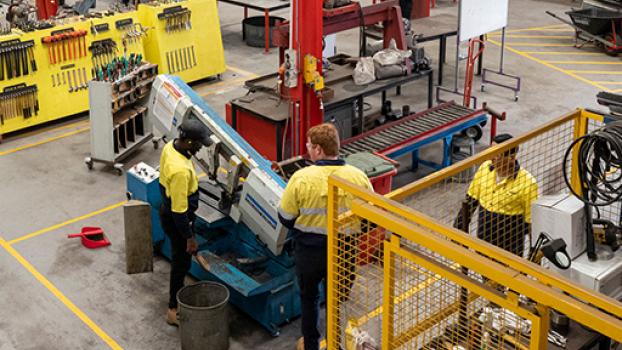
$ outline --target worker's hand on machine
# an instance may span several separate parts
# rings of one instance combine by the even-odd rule
[[[198,244],[195,238],[194,237],[190,237],[192,238],[187,239],[187,253],[194,255],[196,255],[198,248]]]

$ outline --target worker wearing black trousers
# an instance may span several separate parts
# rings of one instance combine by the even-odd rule
[[[400,8],[401,6],[402,17],[407,19],[410,20],[411,18],[411,14],[412,10],[413,0],[399,0]]]
[[[192,230],[192,225],[195,217],[194,213],[198,207],[199,196],[198,191],[198,180],[191,157],[197,153],[203,145],[209,145],[209,131],[197,120],[185,120],[179,128],[180,133],[178,138],[166,144],[162,152],[160,160],[160,189],[162,196],[162,203],[160,209],[160,222],[165,233],[171,241],[171,267],[168,310],[166,316],[166,321],[171,325],[179,325],[177,314],[177,293],[184,285],[184,279],[190,268],[192,254],[196,253],[198,246]]]
[[[521,168],[516,158],[518,150],[518,146],[502,153],[481,165],[470,184],[463,207],[453,224],[455,228],[464,229],[468,223],[475,210],[479,208],[477,231],[478,238],[482,239],[507,251],[522,257],[524,253],[525,236],[530,235],[531,223],[531,205],[538,197],[538,187],[536,181],[528,171]],[[499,134],[493,140],[493,144],[500,144],[512,138],[511,134]]]
[[[298,170],[289,180],[283,194],[279,209],[279,221],[293,232],[296,273],[301,295],[302,321],[303,340],[299,340],[298,348],[308,350],[319,350],[320,332],[318,328],[319,318],[320,282],[325,286],[327,271],[327,213],[328,177],[333,175],[369,190],[373,189],[369,180],[363,172],[339,159],[339,135],[335,125],[327,123],[311,127],[307,134],[307,148],[309,156],[314,165]],[[340,193],[338,199],[339,209],[341,213],[350,206],[352,199],[350,194]]]

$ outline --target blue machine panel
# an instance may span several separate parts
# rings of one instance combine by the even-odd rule
[[[300,315],[300,307],[299,288],[296,281],[293,258],[285,251],[277,257],[259,242],[254,235],[245,225],[236,223],[228,217],[210,223],[198,217],[193,226],[199,245],[199,254],[208,262],[209,270],[204,269],[194,257],[189,274],[197,279],[217,281],[228,286],[230,293],[230,302],[256,320],[273,335],[278,335],[280,326]],[[152,237],[155,250],[167,258],[171,259],[171,247],[169,238],[165,235],[160,224],[159,211],[161,200],[158,178],[147,180],[130,170],[127,174],[127,190],[133,199],[144,201],[151,205],[152,223]]]

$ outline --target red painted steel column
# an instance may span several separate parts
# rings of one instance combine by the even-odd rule
[[[294,155],[298,155],[306,153],[306,134],[310,127],[322,123],[324,117],[319,98],[311,87],[305,84],[303,79],[304,67],[304,57],[308,54],[317,58],[318,64],[317,70],[321,75],[322,69],[322,46],[323,24],[323,0],[294,0],[292,3],[292,11],[290,37],[290,48],[296,50],[298,54],[298,68],[299,74],[297,87],[290,90],[291,102],[294,108],[299,103],[298,111],[300,120],[297,125],[292,124],[297,130],[297,150]],[[294,116],[298,112],[294,111]]]
[[[430,16],[430,0],[413,0],[412,15],[412,19],[428,17]]]

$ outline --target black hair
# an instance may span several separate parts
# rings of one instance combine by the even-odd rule
[[[493,138],[493,142],[497,143],[495,144],[500,144],[513,138],[512,134],[506,133],[501,133],[503,134],[498,134],[494,137]],[[518,146],[516,146],[504,152],[503,156],[508,156],[515,155],[518,151]]]

